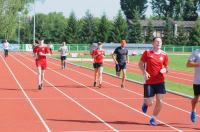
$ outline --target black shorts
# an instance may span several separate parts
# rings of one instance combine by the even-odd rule
[[[66,60],[66,56],[61,56],[61,61]]]
[[[93,68],[96,68],[94,69],[99,68],[103,66],[103,63],[93,63]]]
[[[121,70],[126,69],[126,63],[120,63],[115,65],[117,66],[114,68],[116,68],[116,72],[120,72]]]
[[[200,95],[200,84],[193,84],[193,89],[195,97],[196,96]]]
[[[164,81],[163,83],[155,84],[144,84],[144,98],[154,97],[156,93],[157,94],[166,94],[165,86]]]

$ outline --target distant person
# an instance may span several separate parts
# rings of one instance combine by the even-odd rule
[[[92,56],[94,60],[93,64],[94,70],[94,81],[93,85],[95,88],[97,83],[99,84],[99,88],[103,87],[102,86],[102,81],[103,65],[103,59],[105,56],[105,52],[102,48],[102,43],[100,42],[98,42],[98,45],[97,49],[93,50],[92,55]]]
[[[8,57],[8,53],[10,45],[8,41],[6,39],[3,44],[4,54],[5,57]]]
[[[43,87],[44,74],[47,67],[47,63],[46,56],[50,55],[50,51],[48,47],[46,47],[48,46],[44,44],[44,39],[40,37],[38,40],[39,45],[38,43],[38,45],[34,47],[33,51],[35,55],[36,59],[36,64],[38,71],[38,88],[40,91]]]
[[[186,63],[187,67],[194,67],[195,70],[194,75],[193,87],[194,97],[191,102],[192,109],[191,112],[191,121],[195,123],[196,121],[196,110],[197,104],[199,100],[200,90],[200,49],[196,49],[198,50],[193,51],[189,58],[188,57],[187,65]]]
[[[68,47],[66,46],[66,42],[63,42],[62,45],[58,50],[60,53],[61,64],[61,68],[64,69],[67,67],[66,59],[67,57]]]
[[[53,49],[54,47],[52,43],[50,41],[48,45],[48,46],[50,50],[50,53],[53,54]]]
[[[156,104],[153,111],[153,114],[150,119],[150,125],[154,125],[153,126],[157,125],[156,122],[156,116],[160,113],[162,106],[162,101],[164,97],[164,94],[166,94],[164,78],[164,76],[163,74],[168,72],[168,56],[165,52],[161,50],[162,45],[162,41],[161,38],[157,37],[154,37],[152,43],[153,47],[154,48],[150,50],[146,50],[142,55],[138,65],[144,75],[145,80],[144,85],[144,102],[142,106],[142,110],[145,114],[147,111],[148,107],[153,105],[154,96],[156,95]]]
[[[120,76],[120,75],[121,70],[123,74],[122,75],[122,79],[121,88],[124,88],[125,87],[126,71],[126,64],[129,63],[128,49],[125,48],[126,44],[126,41],[125,40],[121,40],[120,44],[122,45],[118,47],[117,47],[112,54],[112,57],[115,63],[116,74],[119,78]]]

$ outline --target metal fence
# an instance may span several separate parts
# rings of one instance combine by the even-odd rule
[[[183,46],[163,45],[162,48],[165,52],[191,52],[197,49],[200,49],[200,46]],[[139,54],[143,52],[144,50],[152,48],[152,45],[150,44],[127,44],[126,46],[130,52],[131,55],[134,51],[135,52]],[[67,44],[67,45],[69,52],[88,52],[92,49],[90,49],[91,45],[89,44]],[[10,44],[10,51],[32,51],[32,45],[30,44],[19,44],[21,45],[15,44]],[[104,45],[103,43],[103,47],[107,52],[107,54],[110,54],[110,52],[115,51],[113,50],[121,44],[117,43],[105,43]],[[58,50],[61,45],[62,44],[53,44],[53,50],[56,51]],[[2,51],[2,44],[0,44],[0,51]]]

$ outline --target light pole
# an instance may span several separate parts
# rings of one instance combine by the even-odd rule
[[[34,13],[33,26],[33,43],[35,46],[35,0],[34,1]]]

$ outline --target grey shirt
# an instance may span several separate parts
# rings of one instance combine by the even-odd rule
[[[62,56],[66,56],[66,54],[68,51],[68,50],[67,46],[63,46],[59,48],[61,55]]]
[[[193,51],[191,55],[188,60],[192,62],[199,62],[200,64],[200,49],[196,49],[198,50]],[[194,84],[200,84],[200,67],[195,67],[194,80]]]

